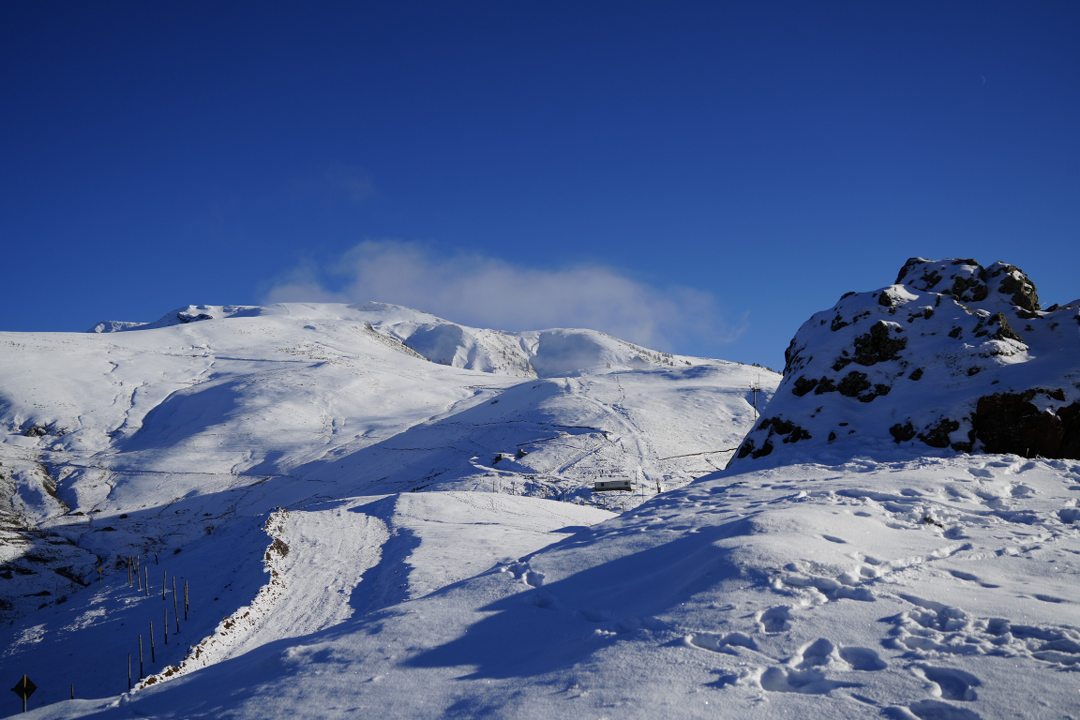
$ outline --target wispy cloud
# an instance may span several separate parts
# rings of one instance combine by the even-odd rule
[[[712,293],[685,287],[655,287],[632,278],[615,268],[590,264],[553,270],[523,267],[492,257],[469,253],[447,253],[425,243],[382,240],[360,242],[331,267],[302,266],[271,288],[265,302],[361,302],[371,300],[414,307],[461,324],[507,330],[530,330],[557,327],[575,327],[599,330],[646,346],[667,350],[733,342],[741,332],[745,317],[732,322],[724,318]]]

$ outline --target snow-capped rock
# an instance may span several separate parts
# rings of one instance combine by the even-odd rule
[[[984,268],[973,260],[912,258],[903,266],[895,283],[875,291],[845,294],[833,308],[814,314],[799,330],[786,352],[785,380],[732,461],[736,463],[781,453],[791,457],[812,446],[857,444],[861,453],[874,445],[871,441],[891,441],[923,453],[930,449],[970,452],[1012,453],[1029,457],[1080,457],[1080,304],[1041,308],[1034,283],[1017,267],[999,262]]]

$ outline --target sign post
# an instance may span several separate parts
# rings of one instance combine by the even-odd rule
[[[26,713],[27,707],[27,700],[36,690],[37,686],[24,674],[19,682],[12,689],[22,700],[22,712]]]

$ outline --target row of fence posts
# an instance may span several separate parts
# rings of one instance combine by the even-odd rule
[[[150,593],[149,569],[141,564],[141,556],[129,556],[127,562],[128,586],[133,587],[137,584],[138,590],[148,597]],[[179,619],[180,613],[176,579],[175,575],[172,580],[173,615],[174,621],[174,635],[179,635],[180,629]],[[138,634],[139,681],[145,678],[143,636]],[[156,664],[156,651],[153,621],[149,621],[149,639],[151,662]],[[183,612],[185,623],[188,619],[189,606],[189,582],[184,579],[183,590]],[[167,606],[163,611],[163,636],[164,644],[168,644],[169,627]],[[161,596],[163,601],[167,600],[168,580],[167,572],[163,571]],[[132,656],[129,652],[127,666],[128,690],[132,690]]]
[[[150,593],[149,569],[141,564],[141,556],[128,556],[126,564],[128,586],[137,588],[148,597]],[[12,690],[16,692],[22,700],[24,713],[27,709],[27,700],[37,688],[24,674],[21,681]],[[172,579],[173,610],[174,622],[174,635],[179,635],[180,630],[179,617],[179,605],[176,580],[175,575]],[[143,634],[138,634],[139,681],[145,678]],[[183,612],[185,623],[189,618],[189,583],[186,579],[183,584],[184,604]],[[152,663],[156,663],[156,652],[153,622],[149,621],[149,642]],[[133,686],[132,653],[127,654],[127,679],[129,692]],[[168,607],[163,609],[163,642],[168,645]],[[163,571],[162,590],[162,601],[167,599],[168,580],[167,573]],[[75,700],[74,685],[70,684],[70,698]],[[99,568],[99,592],[102,578],[103,570]],[[159,561],[155,553],[155,565]]]

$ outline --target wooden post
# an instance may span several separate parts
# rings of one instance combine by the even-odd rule
[[[164,632],[164,644],[167,645],[168,643],[168,636],[167,607],[163,609],[164,616],[164,620],[163,624]]]
[[[152,621],[149,622],[150,630],[150,639],[151,657],[151,661],[156,663],[156,658],[154,637],[153,630]]]
[[[127,658],[128,690],[130,691],[132,687],[132,672],[131,655],[132,654],[128,653]]]
[[[75,699],[74,692],[74,687],[72,683],[70,686],[70,699],[74,700]]]
[[[174,575],[172,593],[174,609],[175,630],[177,635],[179,634],[179,623],[178,602],[176,588],[176,579]]]
[[[155,553],[155,565],[159,565],[159,562],[158,553]]]
[[[135,564],[135,573],[138,584],[138,590],[143,591],[142,582],[142,575],[140,569],[140,564],[137,557],[136,559]]]
[[[163,571],[162,599],[164,602],[166,598],[167,582],[167,573]]]
[[[132,582],[132,577],[130,557],[127,563],[127,580],[130,588]]]
[[[189,581],[185,580],[184,585],[184,603],[185,609],[184,613],[185,621],[189,620],[188,619],[189,599],[188,582]]]
[[[139,677],[141,681],[144,678],[143,653],[143,645],[142,636],[140,633],[139,638],[139,663],[140,673]]]
[[[145,595],[149,597],[149,593],[150,585],[149,587],[148,568],[144,568],[144,586]]]

